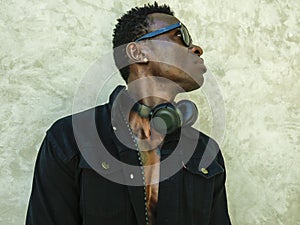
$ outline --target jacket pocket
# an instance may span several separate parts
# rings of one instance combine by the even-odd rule
[[[209,167],[205,168],[199,167],[200,163],[200,158],[191,158],[189,162],[185,165],[184,170],[184,192],[186,195],[185,207],[186,207],[190,216],[190,221],[185,221],[190,224],[201,225],[205,225],[209,224],[214,195],[214,188],[215,178],[221,174],[225,172],[221,165],[219,165],[217,161],[214,160]]]
[[[224,173],[224,168],[215,160],[212,161],[208,167],[203,167],[201,162],[201,158],[191,158],[187,165],[185,167],[189,172],[193,174],[198,175],[206,179],[209,179],[214,177],[220,174]]]
[[[116,225],[127,224],[127,217],[130,206],[128,194],[128,189],[124,185],[116,183],[104,177],[107,176],[119,176],[117,174],[122,173],[122,170],[117,170],[112,168],[108,168],[108,163],[102,165],[106,168],[105,174],[101,175],[94,170],[84,161],[80,161],[79,166],[82,170],[81,175],[81,200],[80,198],[81,211],[83,215],[84,224],[91,225],[105,225],[112,224]]]

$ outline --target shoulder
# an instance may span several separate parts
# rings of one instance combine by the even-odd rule
[[[61,160],[66,162],[72,159],[72,158],[80,153],[78,143],[78,138],[75,138],[80,135],[77,128],[89,127],[95,124],[96,117],[103,118],[103,112],[106,111],[106,105],[102,105],[84,111],[61,118],[54,122],[51,127],[47,130],[46,134],[46,138],[49,143],[51,143],[52,148],[54,152]],[[101,115],[102,113],[102,116],[96,116]]]
[[[203,133],[193,128],[191,128],[184,134],[188,139],[193,140],[197,139],[197,144],[195,148],[189,164],[190,169],[206,178],[210,178],[215,176],[219,174],[223,174],[225,171],[225,167],[223,157],[220,148],[218,144],[214,139]]]
[[[198,154],[196,155],[201,156],[205,150],[207,150],[211,152],[219,152],[220,150],[218,143],[212,138],[211,137],[196,129],[191,127],[188,128],[183,130],[183,136],[190,142],[197,142],[197,148],[195,154]]]

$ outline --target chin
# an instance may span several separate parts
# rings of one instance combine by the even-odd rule
[[[196,83],[194,84],[183,88],[186,92],[190,92],[198,89],[202,86],[203,82],[201,83]]]
[[[198,78],[194,80],[193,85],[191,85],[191,89],[194,90],[199,89],[201,86],[202,88],[202,86],[204,82],[204,78],[202,74],[201,75],[197,77]]]

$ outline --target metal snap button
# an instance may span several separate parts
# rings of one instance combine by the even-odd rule
[[[205,168],[201,168],[201,172],[206,175],[208,174],[208,170]]]
[[[108,163],[104,161],[104,162],[101,163],[102,168],[106,170],[110,168],[109,164]]]

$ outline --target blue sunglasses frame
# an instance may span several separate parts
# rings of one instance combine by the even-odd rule
[[[187,29],[182,23],[178,22],[178,23],[173,24],[148,33],[136,39],[135,42],[136,42],[154,37],[164,33],[166,33],[177,28],[181,28],[180,30],[182,35],[182,39],[184,43],[187,47],[190,47],[192,44],[192,39]]]

